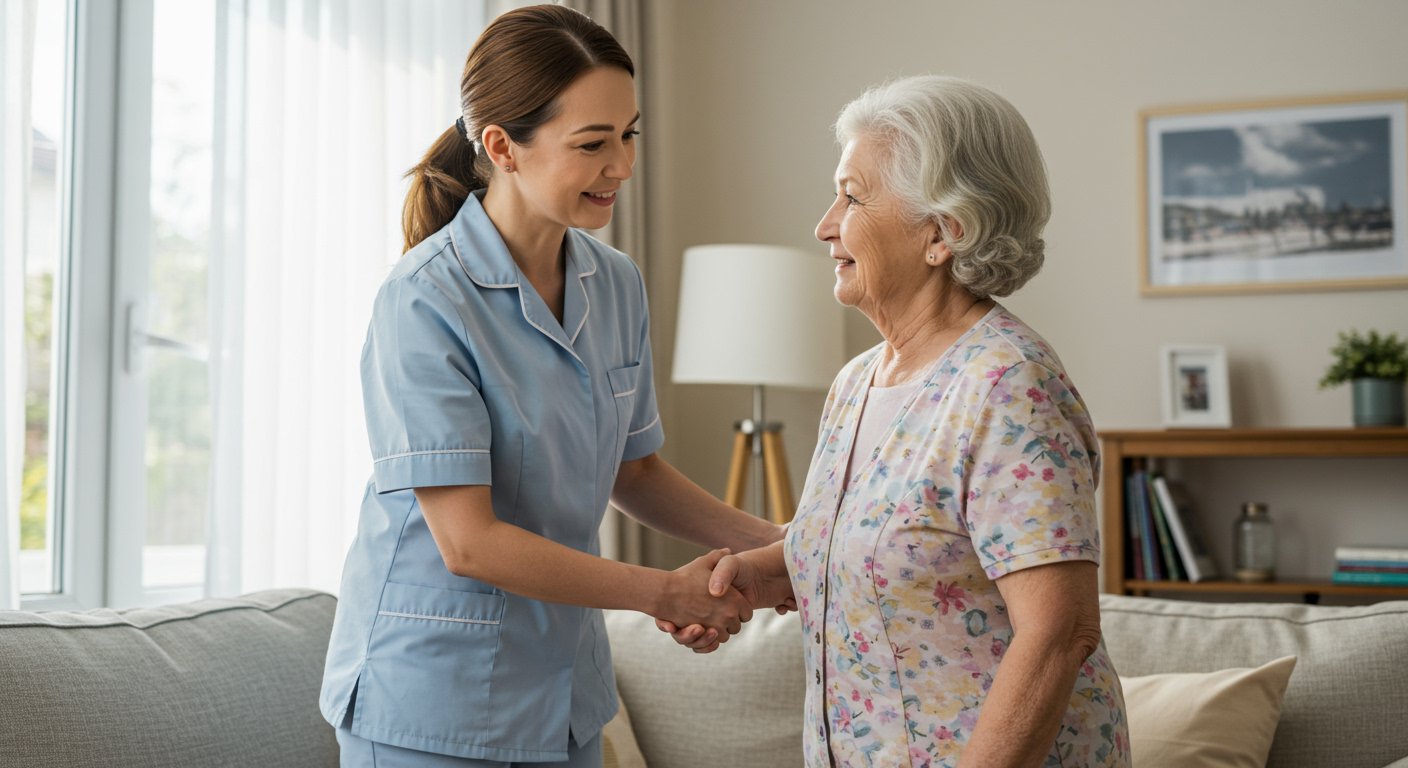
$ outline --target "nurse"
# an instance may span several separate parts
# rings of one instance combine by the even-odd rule
[[[343,765],[600,766],[599,732],[618,707],[601,608],[634,609],[681,626],[697,623],[724,641],[751,615],[741,594],[710,597],[706,581],[725,548],[740,551],[780,540],[780,528],[729,507],[696,486],[656,455],[664,439],[653,391],[646,297],[641,273],[627,257],[581,232],[608,224],[617,193],[633,172],[637,120],[632,61],[610,34],[579,12],[545,4],[498,16],[472,48],[461,81],[462,115],[413,170],[403,220],[407,250],[377,295],[362,363],[365,410],[375,465],[346,564],[319,706],[337,730]],[[599,558],[598,526],[609,500],[632,517],[664,533],[719,549],[672,573]]]

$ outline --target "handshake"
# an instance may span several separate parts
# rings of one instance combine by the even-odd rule
[[[667,575],[658,610],[653,612],[659,629],[672,635],[676,642],[699,653],[712,652],[733,635],[738,634],[755,609],[771,608],[782,614],[797,607],[783,558],[781,541],[769,546],[734,555],[727,549],[714,550]]]

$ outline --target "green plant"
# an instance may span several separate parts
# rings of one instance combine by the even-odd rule
[[[1325,388],[1362,378],[1382,378],[1402,381],[1408,378],[1408,342],[1399,339],[1396,333],[1382,336],[1374,330],[1363,336],[1356,330],[1338,333],[1339,342],[1330,349],[1335,359],[1320,382],[1320,387]]]

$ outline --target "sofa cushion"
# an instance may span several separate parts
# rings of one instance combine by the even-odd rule
[[[601,740],[603,759],[602,768],[648,768],[643,755],[640,750],[626,706],[622,703],[613,719],[602,729]]]
[[[1181,768],[1194,765],[1206,768],[1262,768],[1276,732],[1283,696],[1297,659],[1290,655],[1251,670],[1242,668],[1205,673],[1173,673],[1121,678],[1127,710],[1132,759],[1142,768]]]
[[[1176,672],[1206,672],[1239,667],[1255,667],[1282,656],[1297,656],[1297,665],[1285,693],[1279,724],[1267,763],[1269,768],[1383,766],[1408,756],[1408,728],[1403,728],[1402,713],[1408,712],[1408,687],[1403,673],[1408,667],[1408,602],[1394,600],[1369,606],[1341,607],[1276,604],[1221,604],[1101,595],[1101,624],[1106,646],[1120,676],[1135,676]]]
[[[695,654],[658,630],[649,616],[627,611],[607,611],[606,620],[620,695],[628,710],[639,745],[649,768],[772,768],[802,765],[803,688],[805,675],[801,630],[796,613],[780,616],[771,611],[758,611],[742,630],[712,654]]]
[[[81,612],[0,612],[0,752],[6,765],[86,768],[100,766],[157,768],[163,766],[338,766],[338,750],[332,728],[322,719],[316,706],[336,598],[307,590],[278,590],[163,607]]]

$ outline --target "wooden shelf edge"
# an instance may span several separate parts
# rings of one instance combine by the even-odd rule
[[[1126,457],[1243,458],[1314,458],[1387,457],[1408,455],[1408,428],[1375,428],[1369,429],[1223,430],[1112,431],[1100,434],[1104,449]]]
[[[1134,592],[1176,592],[1199,593],[1300,595],[1306,594],[1385,597],[1408,597],[1408,586],[1340,584],[1327,580],[1282,580],[1254,583],[1220,580],[1197,582],[1128,580],[1123,583],[1125,593]]]
[[[1139,429],[1114,429],[1097,431],[1099,436],[1106,439],[1127,440],[1191,441],[1212,440],[1298,441],[1305,440],[1391,440],[1408,438],[1408,427],[1372,427],[1350,428],[1328,427],[1291,427],[1287,428],[1233,428],[1221,429],[1199,428]]]

